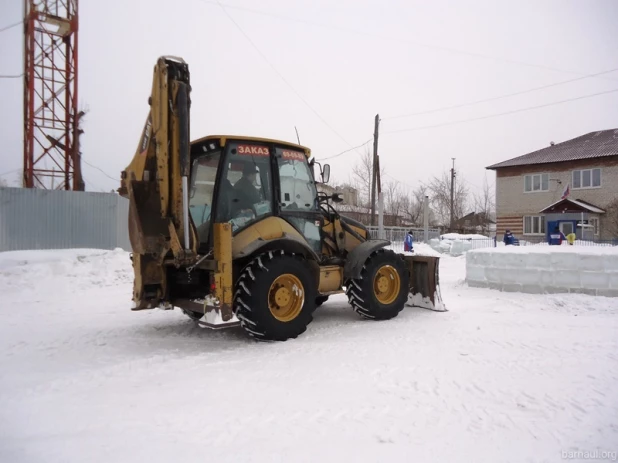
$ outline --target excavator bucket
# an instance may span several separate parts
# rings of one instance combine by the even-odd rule
[[[407,305],[438,311],[447,311],[447,310],[442,300],[439,283],[439,257],[427,256],[405,255],[403,256],[410,273],[410,285]]]

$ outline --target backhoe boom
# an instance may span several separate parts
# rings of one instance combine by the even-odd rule
[[[172,258],[176,266],[192,264],[196,259],[198,242],[196,231],[189,213],[188,187],[190,171],[190,82],[188,66],[182,59],[171,57],[160,57],[154,68],[152,91],[149,100],[150,109],[137,150],[129,166],[122,172],[120,194],[129,199],[129,232],[136,275],[133,298],[136,310],[157,306],[160,300],[164,299],[167,288],[167,278],[163,261]]]

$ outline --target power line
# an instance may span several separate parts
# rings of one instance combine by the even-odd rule
[[[389,120],[439,112],[452,109],[475,105],[482,103],[501,99],[524,94],[561,85],[578,81],[618,71],[618,67],[610,70],[597,73],[591,74],[576,78],[554,83],[507,94],[495,97],[487,98],[470,102],[428,110],[418,112],[382,118],[385,120]]]
[[[0,78],[19,78],[23,77],[24,73],[17,75],[0,75]]]
[[[229,19],[261,57],[278,76],[307,107],[335,134],[350,147],[352,145],[336,130],[309,104],[281,73],[277,69],[268,59],[262,51],[257,46],[249,36],[234,19],[225,8],[223,4],[217,0],[216,3],[218,4]],[[201,0],[206,3],[213,3],[206,0]]]
[[[382,175],[389,177],[397,183],[407,186],[409,188],[415,189],[419,186],[417,185],[416,187],[409,184],[405,182],[403,182],[395,178],[392,175],[385,173]],[[429,189],[429,186],[423,182],[419,180],[418,183],[422,186],[427,189]]]
[[[14,169],[0,174],[0,177],[16,172],[17,172],[21,169],[19,168],[15,169]]]
[[[373,138],[370,138],[370,139],[359,145],[341,152],[335,155],[321,159],[319,161],[323,161],[331,159],[336,158],[344,154],[362,147],[373,140]]]
[[[2,32],[14,27],[18,26],[18,25],[22,24],[22,23],[21,19],[20,21],[6,26],[0,29],[0,32]]]
[[[81,158],[81,161],[85,163],[87,165],[99,171],[107,177],[115,181],[119,181],[119,178],[115,178],[109,175],[104,171],[98,167],[92,164],[85,160],[86,159]]]
[[[584,99],[606,94],[617,92],[618,88],[610,90],[563,100],[546,104],[528,107],[510,111],[473,118],[454,121],[439,124],[415,127],[407,129],[393,130],[384,132],[384,134],[389,134],[415,131],[452,125],[468,122],[481,120],[513,114],[537,109],[551,106]]]
[[[585,74],[577,71],[561,69],[539,64],[531,63],[495,56],[437,45],[414,41],[395,37],[385,36],[361,30],[334,25],[325,24],[298,18],[253,9],[244,7],[225,4],[221,4],[218,0],[200,0],[206,4],[210,4],[251,13],[279,19],[286,21],[290,21],[323,28],[338,30],[342,32],[357,34],[388,41],[400,42],[409,45],[438,50],[445,52],[466,55],[478,58],[503,62],[528,67],[536,68],[569,74],[582,75]]]

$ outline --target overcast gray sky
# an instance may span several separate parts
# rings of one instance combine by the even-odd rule
[[[412,187],[449,168],[453,156],[460,174],[475,191],[486,177],[493,183],[494,175],[483,167],[589,132],[618,127],[618,92],[498,117],[448,125],[441,125],[618,89],[618,72],[480,104],[401,118],[391,117],[436,109],[504,95],[618,68],[618,1],[609,0],[567,1],[533,0],[509,2],[490,0],[460,1],[292,0],[222,0],[225,10],[214,0],[80,0],[79,61],[79,105],[88,109],[82,138],[83,158],[116,179],[133,156],[148,109],[152,70],[158,56],[168,54],[183,57],[190,65],[192,84],[191,138],[220,133],[261,136],[296,141],[294,126],[298,127],[302,143],[310,147],[318,160],[338,153],[372,138],[374,114],[381,115],[380,156],[389,176]],[[22,167],[22,79],[0,79],[0,174]],[[21,25],[0,33],[0,74],[17,74],[23,72]],[[339,182],[347,180],[361,148],[331,160],[333,178]],[[83,165],[88,190],[117,189],[118,183],[88,165]],[[22,1],[0,0],[0,28],[22,19]],[[226,15],[230,15],[261,53],[261,55]],[[14,172],[3,178],[15,182]]]

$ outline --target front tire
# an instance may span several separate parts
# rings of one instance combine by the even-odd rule
[[[235,313],[241,324],[248,334],[260,340],[284,341],[291,338],[295,338],[306,331],[308,325],[312,320],[312,314],[316,307],[315,303],[317,288],[314,276],[309,268],[299,257],[279,251],[272,251],[260,255],[251,261],[241,272],[236,285],[233,305]]]
[[[390,250],[380,249],[369,256],[364,265],[359,278],[348,280],[346,290],[349,302],[357,313],[363,318],[377,320],[386,320],[396,317],[403,309],[408,297],[409,283],[409,272],[402,258]]]

